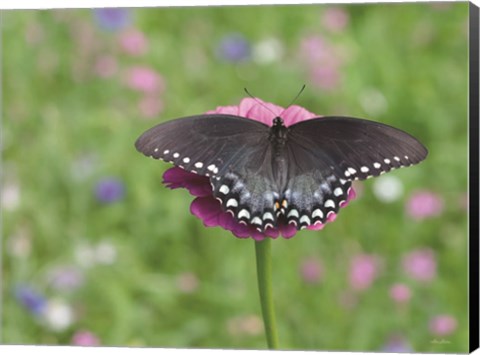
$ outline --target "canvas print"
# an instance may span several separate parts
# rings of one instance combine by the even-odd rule
[[[469,3],[400,3],[396,4],[367,4],[67,9],[3,12],[3,101],[1,206],[2,210],[2,343],[6,344],[400,352],[468,352],[468,28]]]

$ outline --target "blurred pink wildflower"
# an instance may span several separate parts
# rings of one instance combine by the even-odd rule
[[[157,116],[162,112],[163,108],[163,103],[161,99],[157,96],[155,95],[147,95],[143,97],[139,100],[138,106],[139,110],[142,116],[146,118],[152,118]]]
[[[457,326],[457,320],[453,317],[449,315],[439,315],[434,317],[430,320],[429,327],[431,334],[438,336],[444,336],[452,334],[456,330]]]
[[[428,191],[416,191],[410,198],[407,203],[406,207],[406,211],[408,215],[414,219],[419,220],[440,215],[443,211],[444,205],[443,199],[438,195],[432,192]]]
[[[322,21],[323,27],[332,32],[340,32],[345,29],[348,24],[349,20],[349,16],[347,12],[341,8],[337,7],[333,7],[326,9],[322,15]]]
[[[415,250],[405,255],[402,260],[402,264],[403,268],[407,275],[413,279],[420,281],[431,281],[436,275],[436,261],[434,252],[430,249],[427,248]]]
[[[158,94],[163,92],[165,87],[164,79],[159,73],[152,69],[147,67],[139,66],[134,66],[127,70],[125,78],[127,86],[134,90],[142,92],[146,94]]]
[[[340,68],[342,64],[341,58],[337,55],[337,49],[330,44],[326,39],[320,36],[312,35],[304,38],[300,45],[300,55],[306,63],[306,66],[312,83],[321,88],[327,90],[335,89],[339,85],[341,77],[340,74]]]
[[[108,55],[105,55],[98,57],[94,65],[94,71],[96,75],[103,78],[107,78],[111,77],[117,73],[118,67],[115,57]]]
[[[301,263],[300,272],[303,279],[306,283],[313,284],[319,283],[321,281],[324,272],[323,267],[319,259],[311,257],[306,259]]]
[[[395,283],[390,289],[390,297],[396,302],[400,304],[406,303],[410,300],[411,296],[411,291],[409,287],[407,285],[399,283]]]
[[[178,188],[186,188],[195,198],[190,207],[191,213],[203,221],[205,227],[212,227],[219,226],[233,233],[236,237],[243,238],[251,237],[258,241],[262,240],[267,237],[276,238],[280,235],[285,238],[292,238],[297,232],[296,227],[290,224],[286,225],[280,225],[276,228],[267,228],[265,232],[259,232],[254,226],[242,224],[236,221],[232,215],[222,210],[221,205],[213,196],[209,178],[188,172],[178,167],[172,167],[163,174],[163,181],[166,186],[173,189]],[[285,110],[281,107],[268,102],[264,102],[259,99],[245,98],[236,106],[222,106],[206,113],[229,114],[241,116],[258,121],[271,127],[273,119],[272,114],[281,115],[287,127],[295,123],[313,118],[318,116],[297,105],[291,106]],[[348,199],[340,207],[345,207],[351,199],[355,198],[355,193],[352,187],[348,192]],[[318,230],[323,229],[324,223],[306,227],[311,230]],[[336,220],[336,214],[332,213],[326,220],[330,222]]]
[[[148,43],[144,33],[136,29],[130,29],[125,32],[121,34],[119,39],[120,45],[124,52],[133,56],[138,56],[142,55],[146,53],[148,49]]]
[[[376,278],[378,273],[378,268],[379,264],[377,256],[373,255],[363,254],[359,254],[354,257],[351,261],[350,266],[350,272],[349,277],[350,285],[354,290],[361,291],[368,289]]]
[[[82,346],[96,346],[100,345],[100,341],[96,335],[89,331],[83,330],[82,330],[75,332],[75,333],[72,338],[71,342],[73,345]]]

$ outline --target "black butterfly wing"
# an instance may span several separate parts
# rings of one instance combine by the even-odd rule
[[[362,180],[404,166],[415,164],[425,159],[428,150],[417,140],[405,132],[383,124],[366,120],[346,117],[324,117],[300,122],[289,127],[289,137],[287,158],[289,169],[285,197],[289,203],[285,212],[288,222],[296,224],[300,228],[317,223],[324,223],[331,213],[336,213],[347,199],[352,180],[358,179]]]
[[[362,119],[347,117],[323,117],[301,122],[290,127],[290,137],[296,144],[301,145],[306,149],[333,168],[337,176],[347,180],[363,180],[373,176],[377,176],[394,169],[418,163],[426,158],[428,151],[418,140],[406,132],[384,124]]]
[[[160,124],[148,130],[139,137],[135,144],[137,150],[148,156],[169,162],[188,171],[202,175],[212,177],[222,176],[229,166],[234,166],[244,160],[242,155],[248,147],[265,146],[268,141],[268,126],[256,121],[238,116],[228,115],[210,114],[180,118]]]
[[[273,213],[274,197],[279,195],[275,191],[275,187],[272,172],[272,154],[269,138],[269,127],[257,121],[238,116],[211,114],[177,119],[160,124],[145,132],[135,143],[136,149],[147,156],[166,161],[193,173],[210,177],[214,196],[222,203],[223,209],[231,213],[238,221],[260,225],[275,225],[277,218]]]

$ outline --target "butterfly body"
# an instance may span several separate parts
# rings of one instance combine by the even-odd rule
[[[407,133],[392,127],[372,121],[347,117],[319,117],[293,124],[287,127],[281,117],[273,118],[271,126],[240,116],[217,114],[208,114],[178,119],[157,125],[144,133],[136,142],[136,148],[145,155],[164,160],[193,173],[209,177],[213,196],[221,203],[222,209],[233,215],[238,222],[253,225],[260,231],[277,227],[281,224],[292,224],[299,229],[325,222],[347,201],[352,181],[358,179],[362,180],[400,167],[418,163],[426,157],[427,151],[423,145]]]

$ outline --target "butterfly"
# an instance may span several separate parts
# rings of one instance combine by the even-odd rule
[[[135,144],[137,150],[145,155],[171,163],[189,172],[208,177],[211,183],[213,196],[221,203],[223,210],[231,214],[240,223],[253,225],[260,231],[270,228],[275,228],[281,223],[292,224],[298,229],[325,222],[331,213],[336,213],[346,200],[353,180],[362,180],[380,175],[388,171],[418,163],[426,158],[428,151],[417,139],[403,131],[381,123],[358,118],[338,116],[319,117],[299,122],[287,127],[281,117],[274,117],[272,126],[244,117],[225,114],[204,114],[181,118],[162,123],[148,130],[139,137]]]

